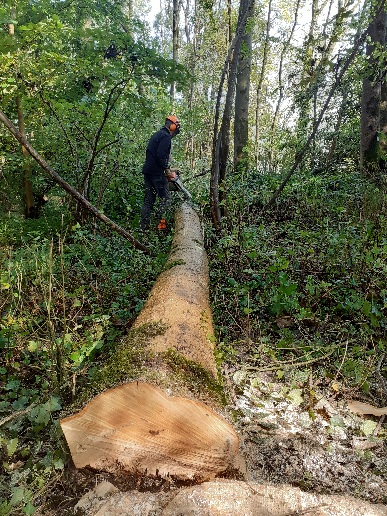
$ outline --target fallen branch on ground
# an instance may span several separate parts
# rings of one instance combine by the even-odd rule
[[[0,120],[17,140],[21,143],[29,153],[48,175],[50,175],[55,181],[58,184],[89,211],[97,218],[106,224],[114,231],[122,236],[127,240],[132,243],[135,248],[142,250],[145,254],[150,254],[150,250],[145,246],[134,238],[133,236],[102,213],[75,189],[58,175],[40,155],[21,134],[11,121],[10,121],[2,111],[0,111]]]

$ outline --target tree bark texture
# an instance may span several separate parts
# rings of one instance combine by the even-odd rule
[[[384,49],[386,38],[387,16],[386,9],[383,7],[375,12],[368,29],[370,41],[367,45],[366,53],[368,60],[368,73],[363,82],[361,120],[361,135],[360,156],[361,164],[363,171],[372,174],[379,167],[381,159],[380,137],[379,133],[381,129],[380,121],[381,117],[381,98],[382,76],[378,58],[374,56],[374,51],[380,49]]]
[[[234,167],[236,168],[240,166],[246,170],[247,164],[248,154],[246,149],[248,145],[249,135],[248,129],[249,125],[249,107],[250,85],[251,72],[252,52],[252,28],[249,24],[248,20],[246,29],[242,39],[242,47],[238,64],[236,84],[235,105],[234,134]],[[245,11],[248,7],[248,0],[243,0]]]
[[[23,163],[23,175],[22,180],[23,184],[25,216],[27,218],[34,218],[36,215],[31,179],[31,166],[27,159],[28,153],[24,146],[22,146],[22,153],[24,158]],[[26,137],[24,114],[22,106],[22,100],[19,93],[16,98],[17,113],[19,130],[25,139]],[[8,32],[10,36],[15,37],[15,27],[14,23],[8,23]],[[11,9],[11,16],[14,21],[16,18],[16,8],[14,5]]]
[[[209,279],[207,255],[204,249],[202,233],[198,215],[188,203],[184,203],[176,212],[175,221],[175,232],[170,255],[164,270],[158,278],[150,294],[148,299],[136,321],[134,327],[153,322],[161,322],[167,326],[166,333],[154,337],[151,347],[154,352],[161,352],[173,348],[186,358],[199,364],[216,377],[216,366],[214,356],[214,332],[211,312],[209,304]]]
[[[269,0],[266,27],[265,37],[263,49],[262,63],[256,90],[256,102],[255,125],[255,164],[257,168],[259,161],[259,118],[261,98],[262,88],[264,80],[265,73],[270,47],[270,31],[271,27],[272,7],[272,0]]]
[[[25,216],[27,218],[35,218],[37,215],[35,208],[34,196],[33,194],[31,178],[32,173],[31,170],[31,165],[29,162],[29,154],[27,150],[24,145],[22,145],[23,163],[23,181]],[[18,122],[19,131],[24,138],[26,138],[25,122],[21,96],[17,95],[16,99]]]
[[[179,29],[179,18],[180,0],[173,0],[172,28],[172,54],[173,52],[172,58],[175,63],[179,62],[178,61],[178,51]],[[170,89],[170,97],[172,105],[174,104],[175,92],[175,81],[172,81]]]
[[[237,67],[240,53],[241,39],[244,34],[247,20],[252,14],[254,4],[255,0],[250,0],[247,9],[243,10],[243,6],[240,7],[236,32],[233,40],[230,46],[226,60],[222,71],[220,83],[217,94],[217,98],[215,114],[211,172],[210,187],[210,200],[212,220],[215,227],[219,227],[224,210],[222,203],[224,196],[224,182],[226,175],[230,136],[230,125],[235,91]],[[229,75],[228,85],[221,126],[219,131],[220,106],[223,93],[223,87],[226,77],[228,71]]]

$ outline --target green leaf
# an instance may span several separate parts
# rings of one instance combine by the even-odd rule
[[[340,416],[335,415],[330,418],[330,422],[331,426],[339,427],[341,428],[345,428],[345,423],[342,417]]]
[[[80,357],[80,353],[77,351],[72,353],[71,353],[69,357],[71,361],[73,361],[75,363],[79,361]]]
[[[39,346],[39,344],[37,342],[33,341],[29,341],[27,347],[28,351],[33,352],[37,350]]]
[[[302,391],[301,389],[293,389],[288,393],[287,397],[292,403],[293,404],[297,406],[301,404],[303,402]]]
[[[372,435],[377,426],[377,424],[375,421],[371,420],[365,420],[360,427],[361,432],[366,436],[368,436]]]
[[[59,398],[58,398],[54,396],[52,397],[51,397],[48,403],[48,407],[51,412],[57,411],[61,409],[62,408]]]
[[[14,438],[9,440],[8,440],[6,445],[7,447],[7,451],[8,457],[11,457],[15,452],[17,448],[18,442],[18,438]]]
[[[24,508],[22,509],[25,514],[30,515],[34,514],[36,510],[36,508],[30,503],[32,502],[28,502]]]
[[[23,487],[14,487],[12,490],[12,494],[10,502],[11,507],[12,506],[16,506],[22,503],[25,499],[25,495],[27,490]]]
[[[59,458],[58,459],[54,459],[53,463],[56,470],[60,470],[64,469],[64,464],[63,459]]]

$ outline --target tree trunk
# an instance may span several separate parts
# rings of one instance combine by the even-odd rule
[[[311,11],[311,17],[309,27],[309,31],[303,46],[303,59],[301,64],[302,72],[300,84],[302,85],[304,91],[306,88],[306,93],[300,97],[299,106],[299,115],[297,123],[297,139],[301,144],[305,142],[305,136],[310,132],[310,128],[316,120],[316,116],[312,117],[310,111],[311,103],[311,99],[313,96],[313,89],[304,87],[304,85],[310,83],[314,85],[316,80],[316,73],[315,69],[316,65],[314,54],[315,40],[315,35],[317,24],[319,9],[319,0],[312,0]],[[314,136],[311,142],[314,146]]]
[[[340,133],[341,125],[345,111],[347,103],[346,93],[344,88],[342,100],[339,109],[338,116],[334,128],[332,140],[327,156],[325,165],[326,169],[329,169],[336,149],[337,140]]]
[[[177,213],[176,218],[174,238],[170,255],[164,271],[159,277],[146,303],[136,321],[133,327],[160,321],[168,326],[164,334],[156,337],[152,344],[152,349],[157,352],[165,351],[172,347],[188,359],[200,364],[204,368],[216,376],[216,367],[213,353],[214,349],[214,333],[211,312],[209,305],[208,282],[208,266],[199,219],[196,213],[188,204],[184,203]]]
[[[269,40],[271,24],[272,8],[272,0],[269,0],[268,9],[266,28],[265,37],[262,60],[261,69],[257,86],[256,91],[256,102],[255,125],[255,164],[257,168],[259,161],[259,115],[261,99],[261,95],[262,89],[268,57],[270,42]]]
[[[180,0],[173,0],[173,4],[172,27],[172,58],[175,63],[179,62],[178,61],[178,49],[179,27],[179,16]],[[175,92],[175,81],[172,81],[170,89],[170,97],[172,105],[174,104]]]
[[[23,178],[24,204],[25,218],[34,218],[36,214],[34,199],[31,180],[31,167],[28,158],[29,154],[23,145],[22,148],[22,153],[24,158],[23,163]],[[16,98],[17,113],[19,130],[23,137],[26,137],[24,114],[23,112],[21,96],[18,94]],[[15,27],[14,23],[8,23],[8,32],[13,38],[15,35]],[[12,6],[11,12],[12,18],[16,19],[16,8]]]
[[[379,58],[374,55],[375,50],[379,51],[384,51],[386,37],[387,15],[384,5],[381,9],[376,10],[369,27],[368,33],[370,38],[366,52],[368,59],[368,74],[363,81],[361,123],[361,134],[360,157],[362,170],[368,175],[373,176],[378,170],[382,161],[380,141],[381,93],[382,76],[380,67],[378,62]]]
[[[238,439],[233,429],[222,416],[203,402],[192,399],[192,387],[179,384],[181,374],[192,366],[197,374],[201,371],[214,380],[217,374],[213,352],[214,344],[213,331],[208,292],[208,267],[198,215],[185,202],[176,214],[176,227],[171,253],[164,270],[157,280],[144,307],[134,325],[133,332],[155,325],[163,327],[166,331],[151,334],[147,338],[146,351],[153,356],[140,378],[129,378],[129,382],[99,394],[81,412],[61,420],[61,425],[68,443],[76,467],[91,467],[120,474],[122,470],[134,473],[169,476],[179,479],[205,479],[212,478],[235,467],[238,456]],[[173,369],[168,364],[167,357],[173,355]],[[208,393],[202,391],[200,397],[210,399]],[[171,393],[180,396],[171,397]]]
[[[218,227],[224,212],[224,206],[221,201],[225,198],[224,190],[227,167],[227,162],[229,150],[230,134],[230,125],[235,91],[237,67],[240,53],[241,39],[245,31],[247,19],[251,16],[255,0],[250,0],[246,9],[241,3],[238,18],[238,22],[235,36],[230,46],[226,60],[223,69],[217,95],[214,130],[210,187],[210,201],[213,224]],[[222,120],[221,127],[218,134],[220,111],[220,106],[223,93],[223,85],[229,69],[229,77],[228,86]]]
[[[242,49],[240,55],[238,66],[236,87],[235,104],[234,133],[234,169],[240,168],[247,169],[248,154],[247,149],[249,137],[248,127],[249,117],[249,106],[250,86],[252,51],[252,28],[250,25],[245,32],[242,39]],[[248,0],[242,0],[244,5],[244,10],[248,9]]]
[[[297,26],[300,6],[300,0],[297,0],[295,8],[294,16],[294,20],[290,31],[287,40],[285,41],[281,50],[279,63],[278,74],[278,87],[279,93],[274,114],[272,120],[270,131],[270,167],[273,168],[273,163],[274,155],[273,151],[274,147],[274,137],[281,105],[283,100],[285,87],[283,80],[283,70],[284,62],[286,54],[290,48],[291,42]]]
[[[22,144],[22,153],[24,158],[23,163],[23,179],[25,218],[35,218],[37,215],[35,207],[34,197],[32,188],[31,175],[31,165],[29,161],[29,154],[26,148]],[[17,108],[18,124],[19,130],[22,136],[26,139],[25,123],[24,118],[24,114],[22,106],[22,101],[20,95],[17,95],[16,100]]]

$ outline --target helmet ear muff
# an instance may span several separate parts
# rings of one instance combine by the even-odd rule
[[[169,126],[169,130],[172,132],[176,131],[179,127],[180,129],[180,125],[179,121],[176,116],[172,115],[170,115],[166,120],[172,123]]]

